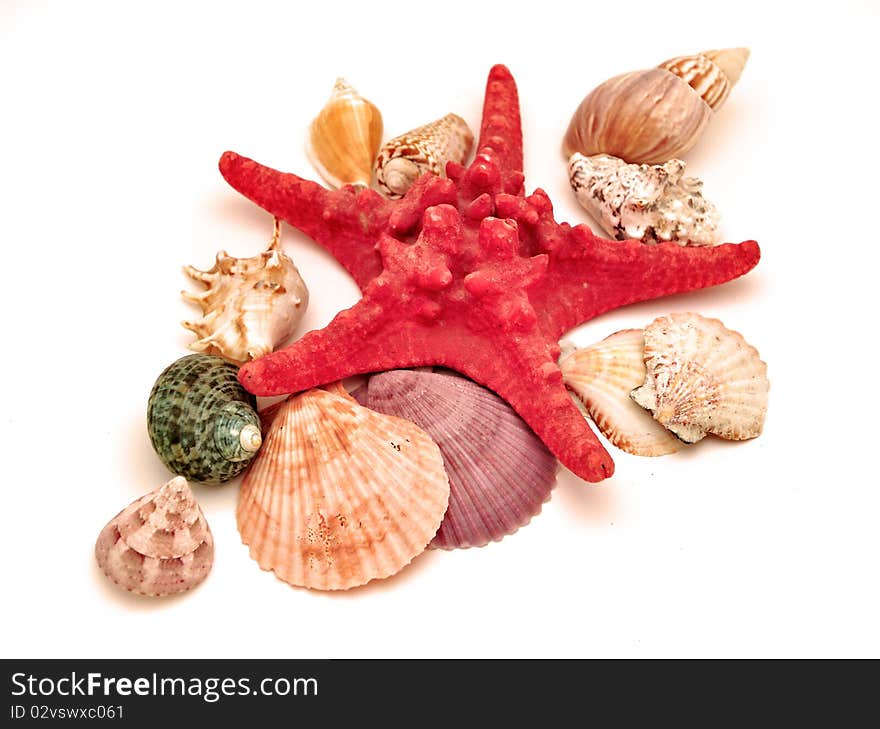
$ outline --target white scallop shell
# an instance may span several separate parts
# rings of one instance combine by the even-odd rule
[[[395,574],[426,548],[437,531],[449,501],[449,485],[439,449],[426,433],[410,422],[364,408],[337,386],[334,391],[312,390],[291,397],[274,412],[264,443],[243,481],[236,515],[242,539],[259,565],[292,585],[324,590],[344,590]]]
[[[199,338],[188,346],[192,350],[221,356],[239,364],[269,353],[292,336],[307,309],[309,297],[308,290],[294,263],[280,248],[280,226],[276,218],[275,234],[266,251],[251,258],[235,258],[222,251],[217,254],[215,266],[204,272],[187,265],[183,270],[192,280],[205,286],[205,291],[197,294],[181,291],[185,299],[200,306],[203,314],[202,320],[181,322],[184,327],[194,332]]]
[[[584,404],[591,418],[612,444],[631,454],[641,456],[659,456],[673,453],[683,449],[683,444],[630,399],[630,392],[645,381],[646,371],[644,360],[644,332],[640,329],[631,329],[618,332],[591,346],[573,351],[563,356],[559,362],[565,384]]]
[[[738,440],[753,438],[761,433],[766,414],[769,385],[766,366],[756,349],[747,343],[740,333],[729,330],[718,320],[691,313],[680,313],[658,318],[645,329],[645,359],[647,374],[644,384],[633,390],[632,397],[635,402],[652,412],[655,419],[686,442],[693,443],[712,433],[723,438]]]
[[[98,564],[109,579],[124,589],[146,596],[164,596],[186,591],[202,582],[207,576],[213,564],[213,538],[203,514],[184,478],[177,476],[156,490],[136,500],[113,518],[102,530],[96,543],[95,553]]]

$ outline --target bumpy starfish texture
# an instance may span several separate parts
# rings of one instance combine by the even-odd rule
[[[495,66],[488,77],[478,153],[469,168],[449,162],[446,179],[425,174],[401,200],[387,201],[376,192],[348,187],[334,192],[292,174],[284,174],[228,151],[220,158],[220,172],[234,188],[271,213],[297,227],[326,248],[354,278],[364,295],[356,305],[338,314],[326,328],[310,332],[289,347],[246,364],[239,372],[240,382],[252,393],[266,396],[296,392],[361,373],[437,364],[454,369],[500,394],[517,411],[565,466],[587,481],[598,481],[613,474],[613,462],[567,394],[557,362],[559,337],[568,329],[625,304],[719,284],[744,274],[757,264],[760,253],[755,241],[704,248],[682,247],[672,242],[649,246],[637,241],[610,241],[594,236],[587,226],[555,222],[550,200],[541,189],[525,197],[519,101],[514,81],[506,66]]]

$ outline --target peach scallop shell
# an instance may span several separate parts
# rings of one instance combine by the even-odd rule
[[[211,570],[214,552],[212,535],[202,512],[184,478],[177,476],[156,490],[136,500],[113,518],[101,532],[96,542],[95,553],[98,564],[109,579],[124,589],[145,596],[165,596],[189,590],[202,582]]]
[[[426,433],[408,421],[376,413],[359,404],[337,385],[331,391],[314,389],[287,399],[274,413],[262,448],[243,480],[236,516],[242,539],[259,565],[292,585],[323,590],[344,590],[395,574],[426,548],[439,526],[448,505],[449,485],[439,449]]]
[[[647,375],[644,384],[632,391],[632,400],[653,413],[654,419],[688,443],[697,442],[709,432],[727,439],[740,440],[756,437],[761,433],[766,414],[769,385],[766,366],[756,349],[747,343],[740,333],[729,330],[718,320],[691,313],[680,313],[657,318],[645,330],[645,360]]]
[[[450,483],[450,505],[431,547],[448,549],[483,546],[511,534],[530,521],[548,499],[555,484],[556,459],[512,408],[495,394],[468,379],[452,374],[425,371],[395,370],[374,375],[354,395],[361,403],[380,412],[405,418],[424,429],[437,443],[443,456]]]
[[[612,444],[631,454],[641,456],[659,456],[673,453],[683,449],[683,444],[630,399],[630,392],[644,382],[646,374],[644,359],[644,330],[630,329],[618,332],[591,346],[575,350],[561,358],[559,363],[565,384],[584,404],[591,418]]]

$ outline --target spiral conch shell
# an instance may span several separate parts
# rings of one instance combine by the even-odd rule
[[[206,272],[187,265],[183,270],[192,280],[205,286],[206,290],[197,294],[181,291],[185,299],[202,307],[203,318],[198,322],[185,321],[181,324],[200,338],[188,345],[191,350],[219,355],[237,363],[242,363],[269,353],[290,338],[302,319],[308,306],[309,292],[292,259],[280,250],[280,225],[276,218],[274,236],[265,252],[249,258],[235,258],[222,251],[217,254],[215,265]]]
[[[567,159],[577,152],[587,156],[598,154],[612,155],[633,164],[658,164],[681,156],[694,146],[713,114],[723,103],[740,76],[749,54],[748,48],[734,48],[707,52],[670,59],[657,68],[627,73],[613,78],[600,85],[584,98],[574,114],[564,138],[563,149]]]
[[[202,582],[211,570],[214,554],[213,537],[204,516],[185,479],[177,476],[158,489],[136,500],[113,518],[100,533],[95,546],[95,555],[99,566],[108,578],[123,589],[145,596],[166,596],[189,590]]]
[[[439,176],[444,176],[447,162],[452,161],[462,164],[466,162],[473,145],[474,137],[466,122],[460,116],[451,113],[441,118],[394,138],[382,146],[375,163],[377,183],[379,190],[392,199],[402,197],[418,177],[429,172]]]
[[[383,134],[383,124],[380,111],[373,103],[363,98],[344,79],[338,78],[329,100],[310,126],[306,150],[310,160],[325,181],[333,187],[338,188],[348,184],[370,187],[373,165]]]
[[[693,443],[712,433],[726,439],[739,440],[754,438],[761,433],[766,415],[769,386],[766,364],[761,360],[758,351],[737,332],[727,329],[718,319],[710,319],[694,313],[682,313],[659,317],[644,330],[646,376],[645,383],[631,392],[633,401],[652,412],[654,419],[687,443]]]
[[[326,390],[311,390],[289,398],[272,412],[263,447],[243,481],[236,516],[241,537],[260,566],[292,585],[322,590],[344,590],[395,574],[425,549],[437,531],[448,504],[450,489],[439,448],[423,430],[406,420],[377,413],[361,406],[338,385]]]
[[[602,227],[609,235],[619,240],[640,239],[650,244],[673,240],[681,245],[713,245],[718,242],[718,212],[714,205],[702,196],[702,180],[684,176],[685,163],[676,159],[657,165],[632,165],[609,155],[595,155],[588,158],[576,152],[569,161],[570,182],[579,203]]]

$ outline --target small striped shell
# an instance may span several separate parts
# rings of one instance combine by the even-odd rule
[[[676,57],[662,63],[657,67],[668,70],[688,83],[709,107],[716,111],[726,101],[731,90],[738,80],[749,55],[748,48],[732,48]]]
[[[210,572],[213,562],[213,537],[204,516],[185,479],[178,476],[154,491],[136,500],[113,518],[101,532],[96,542],[95,553],[98,565],[109,579],[124,589],[145,596],[165,596],[189,590],[202,582]]]
[[[766,366],[756,349],[747,343],[740,333],[728,329],[718,320],[691,313],[680,313],[657,318],[645,330],[645,361],[647,372],[644,384],[632,390],[632,400],[652,412],[654,419],[688,443],[697,442],[709,432],[727,439],[739,440],[753,438],[761,433],[766,414],[769,385]]]
[[[234,478],[246,469],[261,443],[260,422],[256,410],[256,399],[240,385],[237,378],[238,368],[217,356],[201,354],[193,354],[176,360],[158,377],[149,397],[147,412],[148,431],[154,450],[169,470],[194,482],[217,484]]]
[[[439,449],[426,433],[408,421],[383,415],[363,407],[337,386],[332,391],[312,390],[291,397],[273,412],[264,445],[242,483],[236,517],[241,537],[260,566],[292,585],[322,590],[344,590],[395,574],[426,548],[439,526],[448,504],[449,486]]]
[[[375,163],[376,178],[379,190],[392,199],[402,197],[419,176],[428,173],[444,176],[447,162],[466,163],[473,145],[474,137],[466,122],[460,116],[450,113],[443,117],[390,140],[380,150]]]
[[[424,429],[437,443],[443,456],[450,483],[450,505],[431,547],[449,549],[483,546],[511,534],[529,522],[550,497],[556,478],[556,459],[541,441],[509,405],[492,392],[465,378],[442,372],[395,370],[374,375],[353,395],[363,404],[380,412],[405,418]]]
[[[612,444],[631,454],[641,456],[659,456],[673,453],[682,449],[683,444],[630,399],[630,392],[644,382],[646,374],[644,359],[644,332],[640,329],[631,329],[618,332],[591,346],[575,350],[561,358],[559,364],[565,384],[584,404],[591,418]]]

